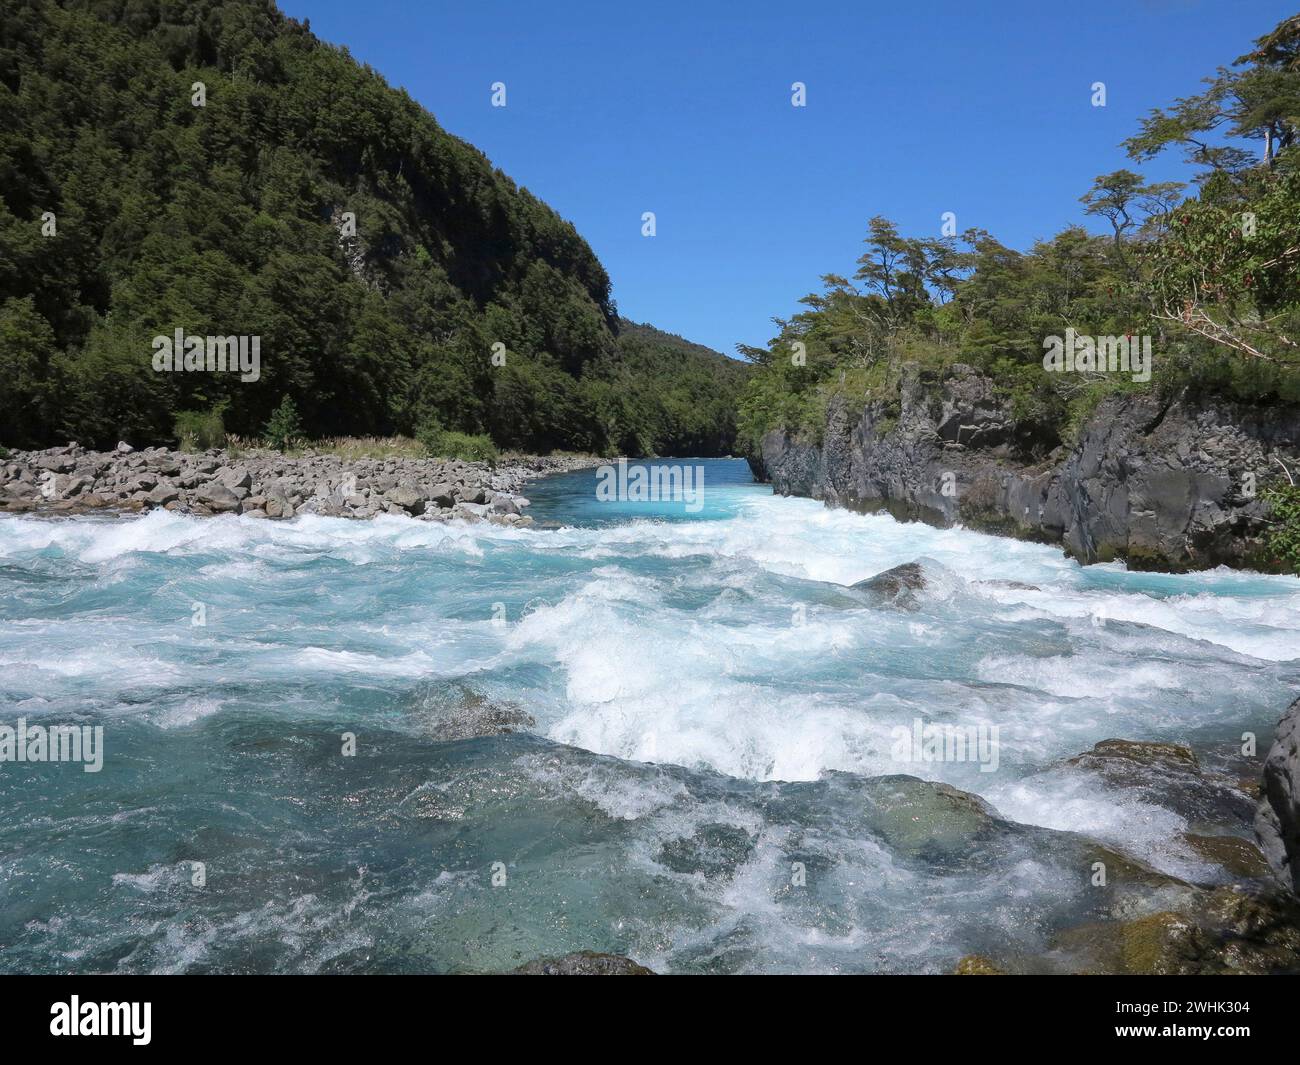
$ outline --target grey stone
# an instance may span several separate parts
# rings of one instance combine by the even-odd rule
[[[199,488],[195,494],[196,501],[215,513],[226,512],[238,512],[240,508],[240,500],[231,489],[218,483],[209,483]]]
[[[273,486],[266,490],[263,506],[269,517],[286,517],[290,515],[293,509],[281,487]]]
[[[1265,857],[1276,879],[1291,892],[1300,895],[1300,699],[1296,699],[1278,723],[1273,744],[1266,758],[1263,775],[1263,791],[1254,822],[1255,831]]]
[[[230,489],[250,489],[252,484],[252,476],[247,468],[241,466],[224,469],[218,474],[217,479],[219,483]]]
[[[460,502],[452,510],[452,515],[473,522],[484,520],[489,508],[484,504],[479,504]]]
[[[519,515],[520,509],[512,497],[504,493],[497,492],[492,495],[491,506],[496,513],[506,515]]]
[[[857,582],[851,586],[854,590],[869,593],[893,602],[910,602],[914,600],[914,592],[923,589],[926,585],[925,574],[920,564],[913,562],[897,566],[864,580]]]
[[[385,498],[391,503],[396,505],[409,514],[416,515],[423,514],[425,507],[425,498],[420,492],[409,486],[403,485],[386,492]]]

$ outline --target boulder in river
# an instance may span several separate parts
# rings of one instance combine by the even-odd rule
[[[1248,835],[1254,811],[1254,799],[1242,791],[1236,778],[1204,769],[1190,747],[1177,743],[1109,739],[1098,742],[1092,749],[1068,760],[1069,766],[1095,773],[1111,788],[1129,791],[1145,800],[1172,810],[1187,821],[1190,832],[1213,835],[1235,831]]]
[[[991,578],[973,582],[981,586],[1005,589],[1009,590],[1038,591],[1042,590],[1040,586],[1011,579]]]
[[[884,601],[911,608],[915,603],[915,592],[925,588],[927,583],[926,577],[921,565],[916,562],[910,562],[892,568],[851,585],[853,590],[870,594]]]
[[[440,508],[451,508],[455,502],[455,490],[453,485],[444,481],[433,485],[428,494],[430,500]]]
[[[385,497],[388,501],[410,514],[419,515],[425,511],[425,499],[419,491],[408,485],[402,485],[387,492]]]

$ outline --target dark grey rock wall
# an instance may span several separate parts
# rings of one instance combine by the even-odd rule
[[[821,442],[803,442],[779,431],[767,434],[750,466],[780,494],[805,496],[856,509],[885,509],[903,519],[952,524],[1056,543],[1085,563],[1123,559],[1133,568],[1180,571],[1225,565],[1270,568],[1260,538],[1266,526],[1267,507],[1255,494],[1269,479],[1284,476],[1278,458],[1294,471],[1300,466],[1300,406],[1255,407],[1149,394],[1118,395],[1105,400],[1086,422],[1075,445],[1040,456],[1016,436],[1015,420],[987,377],[968,367],[956,366],[941,375],[905,372],[895,418],[879,404],[856,410],[832,403]]]
[[[1275,876],[1287,888],[1300,896],[1300,699],[1296,699],[1279,723],[1274,742],[1265,761],[1262,795],[1255,819],[1255,830],[1263,852]]]

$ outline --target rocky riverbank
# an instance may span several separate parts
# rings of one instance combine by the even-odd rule
[[[497,464],[405,457],[345,459],[329,453],[309,453],[293,457],[270,451],[232,452],[216,449],[195,453],[152,447],[138,451],[123,443],[111,452],[90,451],[74,443],[40,451],[12,452],[0,462],[0,512],[50,514],[105,512],[132,513],[158,508],[201,516],[230,513],[256,518],[285,519],[304,513],[366,519],[381,514],[398,514],[430,520],[486,521],[506,525],[528,525],[533,521],[522,513],[529,501],[518,492],[529,479],[593,465],[599,460],[581,456],[520,457]]]
[[[756,475],[780,493],[822,499],[829,504],[865,510],[885,509],[901,519],[970,528],[1059,544],[1084,564],[1121,559],[1134,569],[1185,571],[1225,565],[1269,570],[1276,567],[1262,545],[1269,510],[1258,494],[1264,485],[1300,468],[1300,405],[1260,407],[1144,393],[1106,398],[1081,428],[1076,443],[1046,451],[1024,432],[1007,397],[999,394],[992,380],[970,367],[955,365],[940,373],[906,368],[896,408],[878,402],[857,409],[842,401],[831,402],[821,440],[811,441],[778,430],[768,433],[749,462]]]
[[[1294,785],[1297,766],[1293,732],[1299,700],[1279,725],[1277,739],[1265,766],[1262,786],[1249,778],[1237,779],[1206,769],[1188,746],[1171,743],[1105,740],[1067,762],[1068,771],[1087,773],[1105,781],[1108,789],[1175,811],[1190,826],[1180,839],[1215,872],[1203,878],[1182,879],[1157,870],[1130,855],[1097,843],[1086,855],[1090,881],[1097,889],[1097,903],[1089,920],[1057,930],[1042,954],[970,955],[959,960],[956,975],[983,975],[1053,973],[1134,975],[1281,974],[1300,972],[1300,902],[1294,889],[1295,835]],[[1258,803],[1255,831],[1264,852],[1249,837],[1249,812]]]
[[[958,975],[1069,973],[1143,975],[1296,973],[1300,965],[1300,702],[1297,698],[1280,720],[1260,773],[1254,755],[1211,752],[1213,768],[1187,744],[1111,738],[1052,767],[1069,794],[1068,781],[1084,775],[1118,802],[1175,814],[1183,829],[1164,843],[1163,851],[1193,859],[1177,877],[1098,839],[1068,834],[1078,849],[1065,860],[1076,863],[1094,891],[1084,920],[1058,928],[1042,953],[971,954],[961,958],[953,971]],[[852,585],[850,591],[896,609],[914,610],[930,583],[924,564],[903,564]],[[940,785],[961,808],[971,835],[991,834],[999,815],[978,796]]]

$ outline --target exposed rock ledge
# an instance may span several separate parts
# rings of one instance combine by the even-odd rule
[[[1271,570],[1276,564],[1264,554],[1260,538],[1266,526],[1267,506],[1257,498],[1257,489],[1283,474],[1279,460],[1295,471],[1300,464],[1300,405],[1259,407],[1144,394],[1111,396],[1088,419],[1075,445],[1042,455],[1017,430],[1008,402],[997,394],[990,378],[959,364],[940,374],[905,368],[896,419],[879,403],[858,410],[833,401],[820,445],[799,440],[777,430],[762,439],[761,455],[749,457],[752,470],[780,494],[805,496],[860,510],[886,509],[900,519],[966,527],[1062,545],[1083,563],[1122,559],[1132,568],[1183,571],[1226,565]]]

